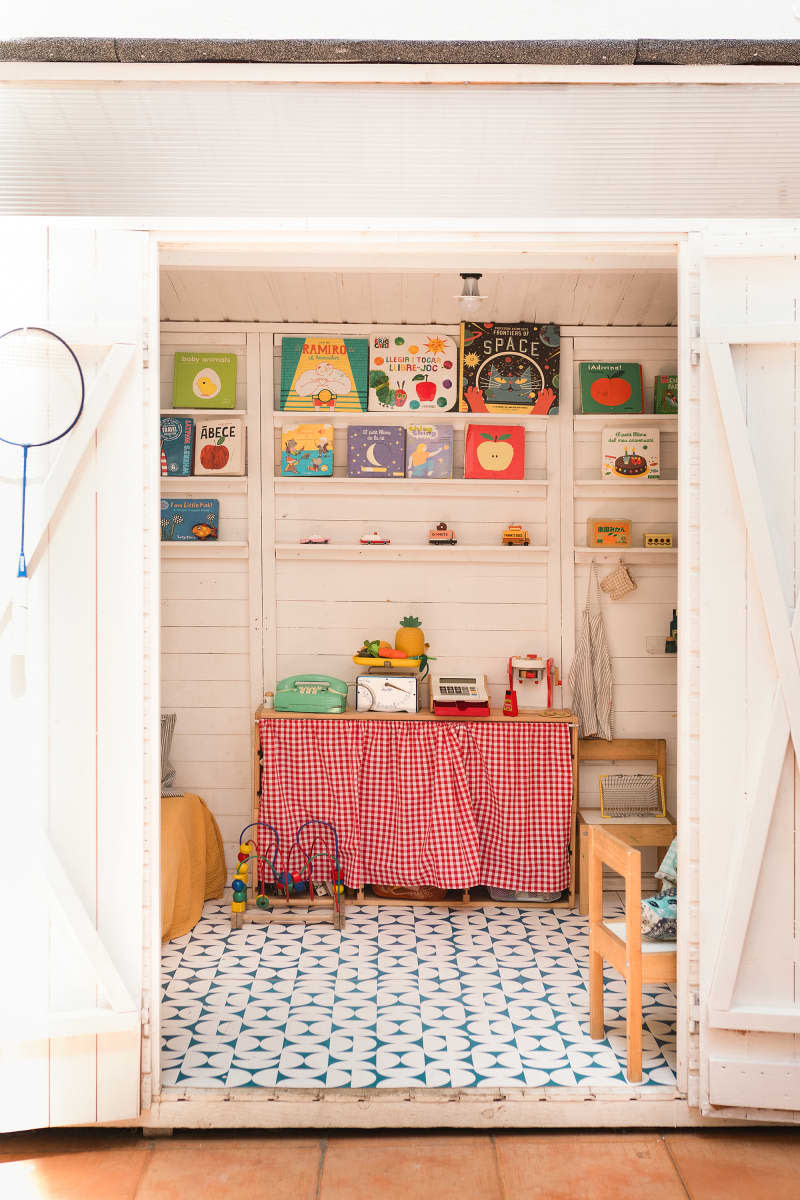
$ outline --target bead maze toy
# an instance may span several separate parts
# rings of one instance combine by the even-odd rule
[[[344,929],[346,899],[339,854],[339,841],[334,825],[313,817],[300,825],[287,854],[281,857],[279,832],[268,822],[256,821],[243,828],[239,841],[238,864],[232,880],[231,929],[240,929],[244,923],[318,923],[329,920],[340,931]],[[328,865],[321,868],[315,885],[314,876],[317,862]],[[252,883],[249,878],[251,861],[254,865]],[[257,848],[259,839],[264,847],[263,853]],[[323,894],[318,894],[315,887],[321,885]]]

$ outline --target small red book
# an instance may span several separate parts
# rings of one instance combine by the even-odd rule
[[[520,425],[487,425],[469,424],[466,429],[464,478],[508,479],[524,479],[524,428]]]

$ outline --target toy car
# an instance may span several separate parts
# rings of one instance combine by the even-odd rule
[[[457,540],[454,531],[448,528],[446,522],[439,522],[435,528],[429,531],[429,544],[457,544]]]
[[[530,540],[528,531],[518,524],[512,524],[505,529],[502,536],[502,544],[510,546],[529,546]]]
[[[376,530],[374,530],[369,533],[362,535],[360,539],[361,544],[374,545],[383,545],[390,544],[390,539],[384,536]]]
[[[327,544],[330,540],[326,537],[318,534],[314,534],[300,539],[300,544],[311,544],[309,545]]]

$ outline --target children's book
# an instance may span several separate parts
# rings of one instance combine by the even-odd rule
[[[194,421],[190,416],[162,416],[160,421],[161,427],[161,475],[169,477],[191,476],[192,471],[192,457],[194,434]]]
[[[637,363],[580,362],[579,367],[581,410],[584,413],[643,413],[643,392],[642,367]]]
[[[461,355],[460,408],[462,412],[545,414],[557,411],[558,401],[560,349],[560,328],[553,324],[512,324],[464,322],[461,327]]]
[[[384,426],[349,426],[347,442],[347,476],[352,477],[390,478],[405,477],[405,429],[396,427]]]
[[[304,337],[283,337],[281,345],[281,380],[280,409],[324,414],[327,410],[348,411],[365,411],[367,407],[367,387],[369,342],[367,338],[352,338],[318,334]]]
[[[658,414],[676,414],[678,410],[678,375],[660,375],[655,377],[654,386],[654,412]]]
[[[606,478],[614,478],[631,480],[654,478],[660,478],[660,461],[659,457],[660,441],[658,430],[650,430],[646,432],[632,428],[622,429],[602,428],[602,452],[601,475]]]
[[[456,343],[451,337],[432,330],[409,333],[401,330],[370,335],[369,410],[406,409],[416,412],[430,409],[446,411],[456,408],[458,403],[458,360]]]
[[[198,419],[196,423],[196,436],[194,462],[194,472],[195,476],[206,475],[219,475],[242,476],[245,470],[245,446],[246,432],[244,418],[231,416],[226,418]]]
[[[226,409],[235,407],[236,391],[237,357],[231,353],[209,353],[179,352],[174,355],[173,383],[173,407],[193,408]]]
[[[416,424],[407,426],[406,435],[406,478],[432,479],[451,478],[453,462],[453,426],[442,424]]]
[[[329,424],[301,424],[283,428],[281,438],[281,475],[286,476],[329,476],[333,475],[334,455],[334,427]]]
[[[487,425],[469,424],[466,429],[464,478],[508,479],[524,479],[524,461],[525,453],[524,428],[520,425]]]
[[[214,540],[218,538],[219,518],[219,501],[215,499],[173,499],[161,498],[161,541],[199,541]]]

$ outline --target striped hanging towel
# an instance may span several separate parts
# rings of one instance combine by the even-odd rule
[[[603,624],[595,563],[592,560],[582,624],[568,678],[572,694],[572,708],[579,720],[579,733],[581,737],[599,737],[606,740],[612,740],[612,681],[611,664]]]

